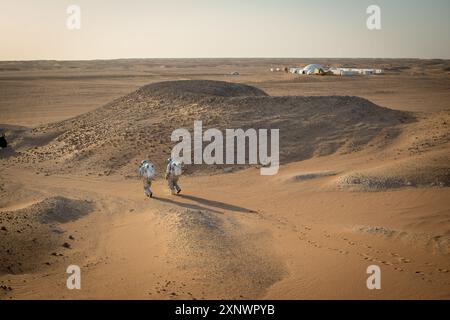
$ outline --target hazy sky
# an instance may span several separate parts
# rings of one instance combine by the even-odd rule
[[[79,59],[213,57],[393,57],[450,58],[450,0],[294,0],[166,0],[162,1],[146,0],[0,0],[0,60],[62,59],[67,60]],[[367,15],[366,10],[371,3],[381,7],[382,30],[371,31],[366,28]],[[66,10],[71,3],[81,7],[81,29],[69,31],[66,25],[67,15]]]

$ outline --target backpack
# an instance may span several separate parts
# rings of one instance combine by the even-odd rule
[[[172,171],[175,176],[180,176],[182,173],[182,165],[181,163],[177,161],[178,162],[172,162],[171,167],[172,167]]]
[[[141,165],[139,169],[139,172],[140,176],[150,179],[154,179],[156,175],[156,171],[155,166],[151,163],[147,161],[144,161]]]

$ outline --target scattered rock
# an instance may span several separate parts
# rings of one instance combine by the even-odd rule
[[[64,254],[54,252],[50,255],[58,257],[62,257],[63,255]]]
[[[11,286],[1,285],[0,284],[0,288],[6,291],[12,291],[13,290]]]

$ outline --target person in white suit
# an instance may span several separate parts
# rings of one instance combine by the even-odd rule
[[[168,182],[168,185],[170,190],[172,194],[178,194],[181,192],[181,188],[178,184],[179,177],[181,176],[182,172],[182,163],[178,161],[173,160],[169,157],[166,170],[166,174],[165,177]]]
[[[139,174],[143,179],[144,192],[147,197],[152,198],[153,194],[151,190],[151,185],[156,176],[156,169],[154,165],[150,162],[147,160],[143,160],[140,165],[139,168]]]

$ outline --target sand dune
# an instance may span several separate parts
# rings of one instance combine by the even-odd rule
[[[40,201],[23,208],[11,211],[1,211],[0,218],[0,223],[2,226],[2,240],[0,248],[1,273],[10,273],[15,274],[19,273],[35,272],[43,267],[43,265],[51,265],[50,255],[54,257],[63,256],[64,249],[70,249],[70,240],[73,240],[73,236],[63,237],[58,224],[76,220],[87,214],[93,210],[91,203],[84,200],[75,200],[57,196]]]
[[[52,162],[51,173],[82,171],[92,174],[109,174],[116,172],[126,175],[134,175],[136,166],[142,158],[150,157],[162,168],[171,148],[170,134],[174,129],[183,127],[192,130],[194,120],[203,120],[204,128],[279,128],[281,133],[280,140],[280,161],[285,162],[298,161],[317,156],[329,155],[337,152],[346,153],[360,150],[380,134],[397,131],[402,124],[415,121],[412,114],[380,107],[364,99],[356,97],[270,97],[260,90],[249,86],[210,81],[177,81],[149,85],[92,112],[65,121],[37,127],[24,134],[13,147],[20,155],[11,161],[42,167],[41,163],[46,164],[46,170],[50,170],[48,164]],[[35,148],[28,148],[31,143]]]
[[[359,171],[349,172],[339,178],[337,184],[342,187],[350,187],[354,189],[377,190],[384,190],[393,188],[427,186],[436,186],[440,187],[449,186],[450,182],[450,170],[449,166],[450,160],[449,148],[450,142],[450,133],[449,128],[450,112],[443,111],[428,116],[418,115],[418,121],[402,129],[397,138],[392,140],[391,145],[382,152],[386,160],[381,163]]]

